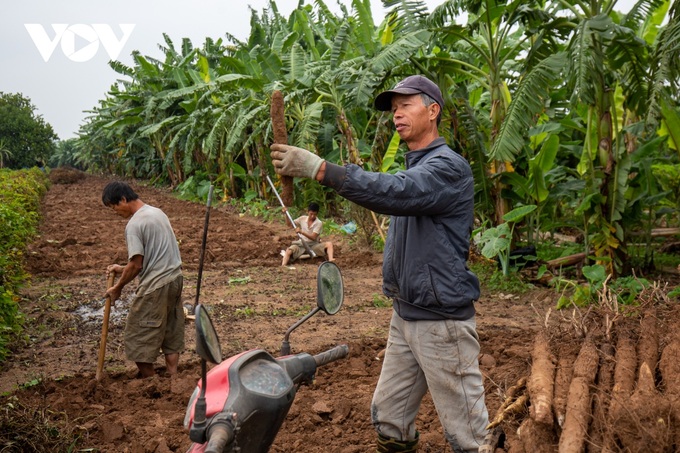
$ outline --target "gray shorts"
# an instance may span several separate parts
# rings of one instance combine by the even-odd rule
[[[298,259],[303,255],[307,253],[305,248],[300,240],[293,242],[291,246],[287,249],[292,250],[291,261],[294,261]],[[307,243],[310,249],[319,257],[325,257],[325,247],[324,243],[315,241],[313,242],[309,242]]]
[[[184,348],[184,312],[181,300],[181,296],[183,285],[183,278],[180,274],[176,279],[164,286],[150,293],[135,298],[132,302],[125,326],[125,352],[128,359],[135,362],[146,363],[153,363],[161,352],[166,355],[181,352]]]

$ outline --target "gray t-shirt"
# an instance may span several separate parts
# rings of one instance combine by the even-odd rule
[[[143,255],[143,268],[138,276],[139,282],[136,292],[137,296],[141,296],[151,292],[165,285],[181,275],[181,258],[175,235],[168,218],[160,209],[145,204],[130,218],[125,231],[129,259],[136,255]]]

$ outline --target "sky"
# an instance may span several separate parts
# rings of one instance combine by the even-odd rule
[[[0,93],[19,93],[29,98],[39,114],[51,125],[61,140],[74,137],[88,115],[87,111],[98,105],[99,99],[104,99],[108,90],[121,76],[108,66],[108,60],[113,59],[132,66],[131,52],[136,50],[147,56],[163,58],[158,46],[164,42],[162,34],[166,33],[178,48],[184,36],[190,38],[195,47],[201,46],[207,37],[217,40],[227,33],[244,40],[249,36],[251,8],[260,12],[269,5],[269,0],[194,0],[190,1],[168,0],[61,0],[4,0],[0,19]],[[275,0],[281,14],[287,18],[299,1],[295,0]],[[371,0],[374,19],[378,25],[386,13],[380,0]],[[345,4],[351,11],[351,0],[326,0],[325,4],[338,13],[337,3]],[[617,10],[628,11],[634,0],[620,0]],[[425,0],[428,10],[432,11],[443,0]]]

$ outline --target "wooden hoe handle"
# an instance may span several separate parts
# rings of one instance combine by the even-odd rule
[[[111,297],[107,295],[105,302],[102,330],[96,375],[96,379],[98,382],[102,378],[108,331],[108,327],[111,305]],[[107,280],[107,290],[113,286],[115,281],[115,273],[111,272]]]

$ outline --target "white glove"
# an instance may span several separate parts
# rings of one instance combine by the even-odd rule
[[[310,178],[314,180],[324,160],[317,155],[305,149],[283,144],[273,144],[271,147],[271,156],[273,165],[277,174],[285,176]]]

